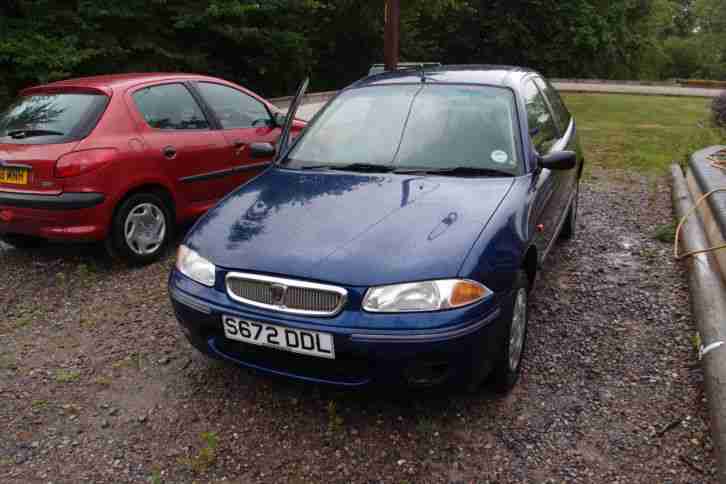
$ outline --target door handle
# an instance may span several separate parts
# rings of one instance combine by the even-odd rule
[[[165,158],[170,159],[170,160],[175,158],[177,154],[177,153],[176,149],[172,146],[167,146],[163,148],[163,154]]]
[[[243,150],[245,149],[246,145],[246,143],[241,140],[238,139],[233,141],[233,146],[235,150],[235,155],[240,155]]]

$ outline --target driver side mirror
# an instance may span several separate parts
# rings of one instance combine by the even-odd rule
[[[577,154],[572,151],[560,151],[539,157],[538,163],[540,167],[552,170],[568,170],[574,168],[577,163]]]
[[[274,156],[276,152],[275,147],[270,143],[259,142],[261,143],[250,143],[250,153],[253,158],[269,158]]]

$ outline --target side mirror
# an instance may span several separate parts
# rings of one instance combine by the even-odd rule
[[[276,151],[275,147],[269,143],[262,142],[258,143],[250,143],[250,153],[253,158],[269,158],[275,156]]]
[[[286,114],[282,112],[277,111],[273,113],[272,118],[273,123],[274,127],[283,127],[286,119]]]
[[[552,170],[568,170],[574,168],[577,163],[577,154],[572,151],[561,151],[539,157],[539,167],[546,168]]]

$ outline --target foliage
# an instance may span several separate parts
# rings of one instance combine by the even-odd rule
[[[242,83],[266,96],[289,95],[302,77],[312,75],[312,90],[336,89],[364,75],[370,64],[383,60],[384,0],[148,0],[6,0],[0,3],[0,106],[25,86],[76,76],[139,71],[187,71],[207,73]],[[529,65],[552,77],[648,78],[691,77],[726,79],[726,11],[721,0],[532,0],[517,2],[506,0],[402,0],[401,60],[439,61],[445,63],[496,63]]]

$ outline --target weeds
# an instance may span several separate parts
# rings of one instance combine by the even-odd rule
[[[148,482],[151,484],[160,484],[162,483],[161,472],[159,469],[154,469],[151,474],[152,475],[148,478]]]
[[[100,376],[93,381],[97,384],[103,386],[109,386],[112,384],[112,380],[108,377]]]
[[[331,400],[328,404],[327,408],[328,418],[328,430],[334,433],[342,430],[343,425],[344,421],[343,417],[339,415],[336,402]]]
[[[654,238],[659,241],[665,243],[673,243],[675,240],[676,222],[672,222],[667,224],[663,224],[657,227],[653,235]]]
[[[196,455],[180,459],[181,463],[189,467],[194,473],[201,473],[207,470],[216,463],[217,459],[218,435],[214,432],[202,432],[200,437],[204,445],[200,449]]]
[[[54,378],[56,382],[61,383],[69,383],[77,381],[80,379],[80,370],[58,369],[55,373]]]

